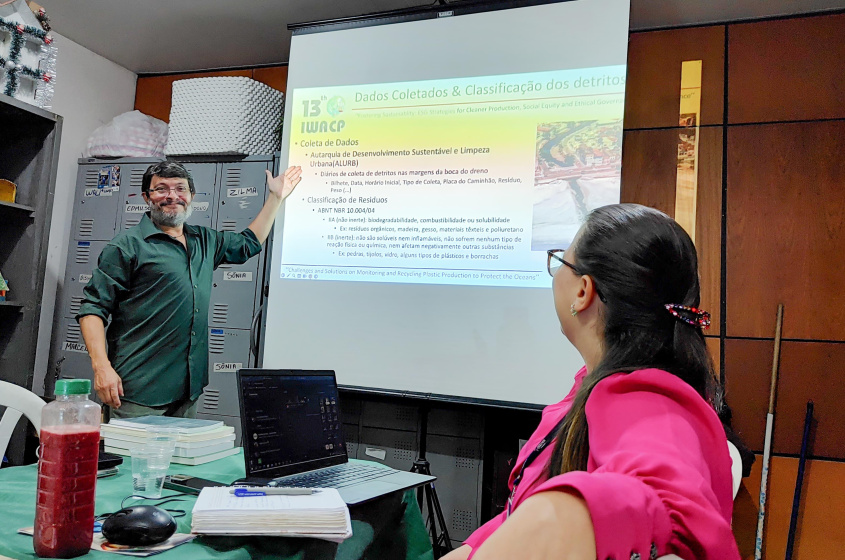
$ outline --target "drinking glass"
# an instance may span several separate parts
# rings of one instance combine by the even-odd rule
[[[133,495],[148,498],[157,498],[161,497],[164,480],[170,463],[171,455],[170,451],[157,447],[144,445],[130,448],[132,467],[133,489]]]

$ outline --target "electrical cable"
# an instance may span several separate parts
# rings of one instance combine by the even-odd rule
[[[125,497],[121,502],[120,509],[126,509],[126,500],[134,499],[141,501],[147,501],[156,502],[149,504],[156,507],[160,507],[165,504],[172,502],[181,502],[186,501],[178,498],[183,497],[195,497],[195,494],[183,493],[181,492],[159,498],[148,498],[143,496],[132,494]],[[172,514],[173,518],[180,518],[187,515],[187,511],[180,509],[173,509],[161,508]],[[95,521],[101,521],[115,512],[102,514],[96,516]]]

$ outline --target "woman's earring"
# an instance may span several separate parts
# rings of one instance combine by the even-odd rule
[[[578,313],[578,312],[575,308],[574,303],[570,305],[570,310],[571,314],[573,317],[577,315]]]

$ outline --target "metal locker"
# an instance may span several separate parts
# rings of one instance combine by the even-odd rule
[[[482,480],[482,450],[481,439],[474,439],[467,437],[450,437],[429,434],[427,440],[427,450],[426,457],[430,464],[432,474],[437,477],[436,485],[438,497],[440,501],[450,538],[456,541],[464,541],[480,524],[480,515]]]
[[[361,425],[365,426],[383,428],[388,428],[392,430],[402,430],[415,432],[418,428],[418,422],[419,410],[416,406],[375,401],[363,401],[361,412]]]
[[[60,369],[62,378],[89,379],[93,381],[94,375],[87,349],[81,334],[81,329],[74,318],[62,318],[59,322],[58,331],[54,337],[53,365]],[[48,375],[55,375],[55,370],[48,371]],[[96,394],[92,394],[92,398],[96,398]]]
[[[183,164],[192,176],[196,191],[192,201],[193,213],[187,224],[208,227],[212,227],[216,203],[217,187],[216,183],[218,167],[216,163],[192,163],[184,162]]]
[[[249,367],[251,357],[250,352],[249,330],[209,328],[209,383],[204,389],[199,402],[197,411],[207,414],[217,414],[229,416],[239,416],[238,390],[236,374],[238,369]]]
[[[259,270],[264,254],[260,253],[242,265],[234,265],[224,264],[214,271],[210,304],[209,323],[214,326],[247,329],[251,327],[255,306],[256,286],[261,277]]]
[[[79,310],[83,295],[83,289],[92,276],[93,271],[97,266],[98,257],[108,242],[104,241],[73,241],[68,254],[65,279],[62,290],[63,303],[61,310],[63,318],[74,318]]]
[[[128,178],[128,183],[124,189],[121,198],[120,211],[117,218],[118,222],[118,232],[126,230],[138,224],[144,214],[148,210],[148,206],[141,195],[141,191],[143,175],[149,165],[156,161],[151,159],[148,163],[124,164],[125,171]]]
[[[74,213],[72,225],[71,238],[78,240],[110,240],[114,237],[116,226],[115,219],[120,198],[120,192],[107,187],[100,188],[100,170],[104,167],[111,167],[98,164],[80,164],[78,171]]]
[[[257,295],[260,290],[265,254],[263,252],[241,265],[222,265],[214,272],[213,279],[209,320],[211,325],[245,329],[250,329],[255,311]],[[250,161],[234,163],[223,163],[220,167],[216,228],[221,231],[239,232],[247,228],[257,215],[263,205],[266,195],[266,180],[265,171],[270,163],[266,161]]]
[[[214,228],[223,231],[241,231],[247,228],[263,206],[266,194],[266,177],[265,170],[270,169],[271,161],[246,161],[234,163],[221,163],[218,193],[217,215]]]
[[[481,414],[458,409],[446,408],[432,408],[429,413],[427,427],[428,435],[440,435],[460,437],[480,438],[484,430],[484,419]]]
[[[148,210],[148,204],[143,200],[141,188],[142,186],[143,175],[147,168],[158,160],[152,160],[147,161],[128,163],[122,163],[122,172],[128,179],[127,184],[122,188],[120,210],[118,218],[118,232],[126,230],[138,224],[143,216]]]
[[[362,427],[360,440],[357,451],[357,458],[367,460],[379,462],[399,470],[410,470],[418,454],[417,434],[413,432],[367,427]]]
[[[340,399],[340,403],[341,418],[343,423],[357,426],[360,424],[362,405],[362,401],[355,396],[341,390]]]
[[[359,426],[356,424],[348,424],[344,423],[342,426],[344,438],[346,446],[347,456],[350,458],[356,458],[357,456],[359,446],[358,443],[358,434]]]

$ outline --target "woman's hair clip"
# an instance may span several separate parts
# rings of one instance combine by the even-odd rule
[[[711,323],[711,318],[710,313],[697,308],[678,304],[665,304],[665,308],[677,319],[695,327],[702,329],[708,329]]]

